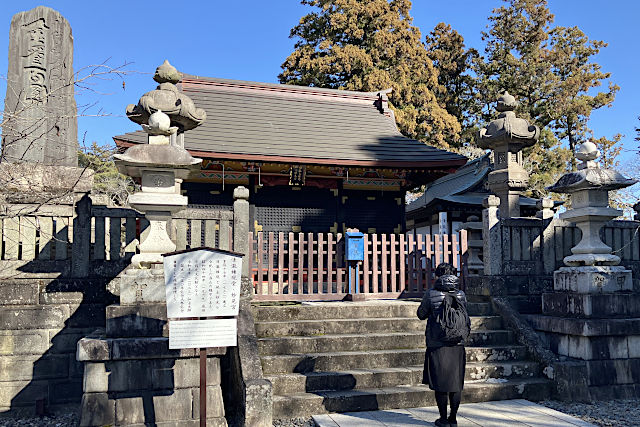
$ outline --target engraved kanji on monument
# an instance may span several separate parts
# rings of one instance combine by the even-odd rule
[[[46,165],[77,166],[77,110],[74,95],[73,52],[73,39],[70,24],[60,13],[47,7],[39,6],[34,9],[14,15],[10,29],[9,62],[7,77],[7,88],[5,102],[2,149],[2,161],[36,163]]]
[[[197,348],[231,346],[236,346],[237,323],[234,316],[238,316],[242,265],[242,254],[223,250],[208,248],[195,248],[164,255],[165,284],[167,308],[167,317],[169,321],[169,345],[170,349],[185,348]],[[216,319],[201,319],[205,317],[216,317]],[[224,319],[219,317],[234,317]]]

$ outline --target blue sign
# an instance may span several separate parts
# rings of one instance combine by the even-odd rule
[[[346,261],[364,261],[364,237],[363,233],[359,232],[346,232]]]

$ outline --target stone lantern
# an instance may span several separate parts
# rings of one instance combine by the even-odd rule
[[[133,121],[141,124],[143,129],[148,135],[148,143],[132,146],[125,153],[114,155],[119,172],[141,180],[141,190],[130,196],[128,200],[130,206],[139,211],[143,212],[150,223],[150,230],[147,236],[139,245],[139,253],[132,258],[132,264],[138,268],[155,263],[162,263],[162,254],[174,251],[176,247],[167,234],[167,222],[175,212],[182,210],[187,206],[187,198],[181,195],[180,184],[194,169],[198,169],[202,159],[193,158],[183,147],[184,131],[195,128],[204,121],[206,114],[204,110],[196,107],[190,98],[177,90],[176,84],[182,76],[166,61],[155,71],[154,80],[160,84],[156,89],[143,95],[137,105],[128,105],[127,116]]]
[[[609,207],[608,191],[624,188],[634,184],[635,180],[626,178],[616,171],[602,168],[595,161],[600,155],[594,142],[585,142],[578,147],[575,155],[582,163],[578,165],[578,171],[565,174],[553,186],[547,187],[552,192],[571,194],[572,208],[561,214],[559,218],[575,223],[582,232],[582,238],[578,244],[571,249],[572,255],[565,257],[563,261],[567,265],[554,273],[554,289],[559,290],[586,292],[608,292],[632,289],[631,271],[617,265],[622,261],[619,256],[612,254],[612,249],[601,240],[599,233],[602,226],[608,221],[622,214],[622,211]]]
[[[143,95],[138,104],[127,107],[128,118],[140,124],[148,136],[147,143],[130,147],[125,153],[114,155],[119,172],[141,179],[141,191],[129,196],[129,205],[145,214],[150,223],[148,236],[139,244],[140,253],[132,258],[133,267],[119,273],[119,302],[106,307],[105,328],[80,340],[77,346],[77,360],[84,363],[80,426],[125,425],[196,425],[199,413],[193,399],[198,393],[198,378],[190,374],[199,371],[200,357],[194,349],[169,349],[165,285],[162,254],[173,251],[176,247],[167,234],[167,222],[174,213],[186,207],[188,199],[180,193],[180,184],[203,160],[194,158],[180,144],[184,132],[201,124],[205,118],[204,110],[197,108],[185,94],[179,92],[175,85],[182,77],[167,61],[156,70],[154,78],[159,84],[156,89]],[[227,352],[226,348],[208,348],[207,353],[207,400],[209,425],[226,426],[220,378],[220,358]]]
[[[506,92],[498,98],[496,110],[500,113],[497,119],[493,120],[487,127],[480,130],[477,136],[477,145],[481,148],[487,148],[493,150],[494,158],[494,170],[488,175],[488,187],[500,200],[500,217],[505,218],[516,217],[520,216],[519,198],[522,191],[526,189],[529,179],[528,173],[523,167],[522,149],[534,145],[539,138],[540,132],[538,127],[530,124],[524,119],[516,117],[514,111],[517,106],[516,98]]]

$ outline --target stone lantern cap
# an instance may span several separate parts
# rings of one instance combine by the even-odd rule
[[[593,190],[610,191],[628,187],[636,183],[636,180],[627,178],[618,172],[612,169],[601,169],[595,161],[601,154],[593,142],[589,141],[580,145],[576,151],[576,157],[583,162],[579,167],[578,171],[566,173],[554,185],[547,187],[548,190],[558,193],[566,193],[570,194],[582,190]]]
[[[513,143],[519,149],[533,145],[539,139],[540,131],[538,127],[530,124],[527,120],[516,117],[514,110],[518,104],[514,97],[505,91],[498,99],[496,108],[500,113],[497,119],[491,121],[487,127],[480,130],[477,135],[477,143],[480,148],[485,148],[493,149],[497,146],[507,143]]]
[[[153,79],[159,84],[155,90],[145,93],[136,105],[130,104],[125,111],[129,119],[136,123],[143,125],[149,124],[149,118],[155,112],[160,110],[170,117],[171,126],[177,126],[182,132],[193,129],[203,123],[206,118],[206,113],[204,109],[196,107],[192,99],[185,94],[179,91],[176,85],[183,76],[166,59],[164,63],[157,68]]]
[[[186,179],[194,168],[196,170],[203,159],[192,157],[187,151],[180,147],[172,145],[154,145],[142,144],[129,147],[125,153],[114,155],[118,169],[122,173],[134,177],[141,177],[143,169],[168,169],[175,170],[176,178]]]

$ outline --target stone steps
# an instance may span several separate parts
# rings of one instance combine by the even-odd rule
[[[364,301],[357,305],[347,302],[304,303],[299,305],[283,306],[253,306],[252,309],[256,323],[267,322],[285,322],[305,320],[318,320],[323,321],[332,319],[393,318],[401,317],[411,319],[415,318],[419,302],[411,302],[391,300]],[[470,316],[485,316],[491,313],[490,304],[485,302],[468,302],[467,309]]]
[[[351,351],[385,350],[394,349],[425,348],[425,342],[424,331],[369,333],[363,331],[357,334],[350,333],[313,336],[291,336],[260,338],[258,342],[259,351],[261,355],[270,355],[308,353],[318,353],[337,352],[347,349]],[[466,344],[471,346],[478,345],[483,346],[509,344],[512,340],[512,332],[508,330],[487,330],[473,330]]]
[[[386,367],[367,369],[355,369],[347,371],[316,372],[300,373],[289,373],[270,375],[265,377],[272,382],[274,394],[279,395],[306,392],[334,391],[385,387],[416,384],[421,384],[423,365],[414,366],[391,368]],[[504,379],[531,378],[537,376],[540,369],[539,363],[527,361],[509,361],[505,362],[469,362],[466,366],[465,381],[472,381],[492,379]]]
[[[407,349],[372,350],[366,351],[350,351],[318,353],[271,355],[260,355],[264,374],[285,373],[298,373],[326,371],[337,371],[364,368],[397,367],[420,365],[424,363],[425,352],[424,348],[411,348]],[[526,350],[524,346],[512,345],[501,345],[503,346],[466,347],[466,356],[467,362],[483,362],[523,360],[526,356]]]
[[[393,332],[410,331],[421,332],[424,336],[425,321],[418,319],[413,312],[410,317],[366,318],[333,319],[321,320],[307,319],[303,320],[267,321],[256,323],[256,331],[258,336],[263,337],[300,336],[334,334],[360,334],[366,331],[372,332],[381,331]],[[502,318],[498,316],[481,315],[483,316],[471,316],[471,323],[472,329],[502,329]]]
[[[425,385],[404,385],[403,386],[340,391],[333,391],[310,393],[296,393],[285,395],[273,395],[273,419],[303,417],[313,414],[321,414],[333,412],[345,412],[430,406],[436,406],[434,393]],[[466,383],[462,395],[462,401],[466,403],[487,401],[491,400],[524,399],[535,401],[542,400],[550,395],[551,387],[551,382],[542,378],[510,380],[502,383],[472,382]]]
[[[435,405],[434,394],[428,387],[421,384],[425,351],[424,322],[416,318],[418,302],[387,300],[356,303],[309,303],[287,306],[253,306],[263,373],[273,384],[273,419],[300,417],[331,412],[342,412],[427,406]],[[526,348],[515,343],[514,332],[504,328],[501,317],[493,315],[490,304],[477,300],[468,304],[472,325],[472,333],[466,345],[467,362],[463,400],[467,402],[521,398],[535,400],[547,398],[550,394],[551,382],[540,377],[540,365],[527,359]]]

